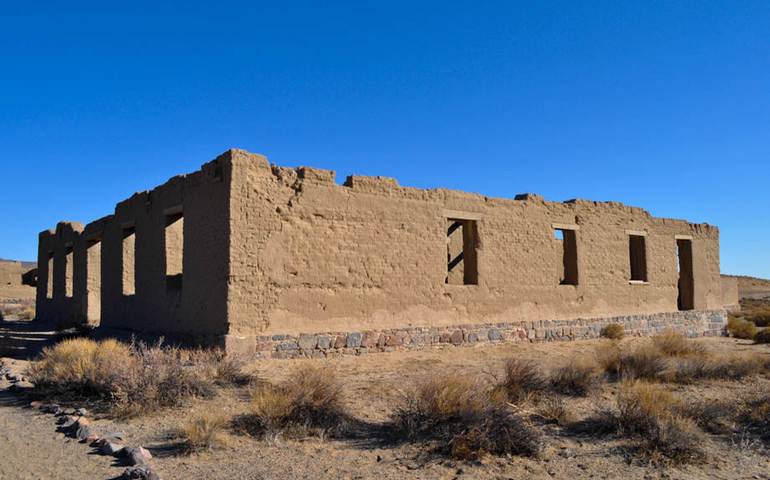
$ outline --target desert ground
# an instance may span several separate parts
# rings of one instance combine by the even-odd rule
[[[403,479],[441,478],[496,479],[519,478],[725,478],[770,478],[770,452],[766,442],[738,426],[704,438],[705,459],[694,463],[674,464],[657,462],[638,454],[628,439],[620,435],[580,430],[544,421],[538,415],[536,402],[525,402],[516,407],[543,436],[545,448],[537,457],[485,455],[473,460],[459,460],[440,455],[420,443],[393,442],[378,434],[377,426],[387,422],[409,385],[441,373],[493,382],[509,358],[529,359],[547,371],[595,354],[596,348],[608,339],[552,343],[526,343],[386,353],[319,360],[264,360],[248,363],[242,368],[262,381],[280,382],[287,374],[310,362],[324,365],[342,386],[343,403],[349,412],[369,428],[339,439],[317,434],[302,438],[286,438],[280,434],[259,438],[225,427],[221,443],[209,450],[190,453],[181,448],[176,432],[193,417],[215,413],[232,419],[249,412],[255,384],[219,388],[213,398],[189,400],[177,408],[164,409],[124,419],[79,400],[71,405],[93,407],[93,426],[100,431],[122,431],[129,442],[146,447],[153,455],[152,466],[162,479],[382,478]],[[26,392],[12,392],[4,379],[0,385],[0,478],[17,479],[100,479],[119,478],[126,465],[112,457],[95,454],[95,449],[57,432],[54,417],[29,406],[31,398]],[[737,380],[705,380],[690,384],[664,384],[683,403],[709,402],[729,404],[770,389],[770,376],[767,372]],[[29,364],[25,357],[33,356],[43,345],[55,342],[58,335],[29,322],[4,321],[0,335],[6,339],[4,364],[22,372]],[[605,381],[585,396],[562,396],[574,424],[614,407],[619,383]],[[770,359],[770,345],[756,345],[750,341],[724,337],[697,339],[707,351],[716,355],[752,352]],[[619,345],[625,350],[650,340],[641,338],[624,338]]]

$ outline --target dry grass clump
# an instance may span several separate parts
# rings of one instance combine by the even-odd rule
[[[621,379],[630,380],[640,379],[652,381],[659,380],[663,375],[667,367],[667,361],[660,349],[656,346],[645,343],[627,352],[622,352],[620,355],[618,372]]]
[[[704,435],[690,419],[676,413],[678,402],[671,393],[657,385],[639,382],[634,382],[623,385],[617,399],[619,413],[617,419],[621,433],[636,438],[639,442],[639,451],[655,463],[690,463],[703,460],[705,455],[701,445],[705,439]]]
[[[605,326],[601,329],[600,334],[602,337],[607,338],[613,340],[617,340],[622,339],[625,335],[625,330],[623,325],[613,323]]]
[[[754,342],[758,344],[765,344],[770,343],[770,328],[764,328],[756,333],[754,337]]]
[[[567,395],[585,396],[597,386],[599,379],[599,366],[594,358],[583,357],[579,357],[562,366],[558,367],[551,373],[550,380],[551,388],[555,391]]]
[[[495,400],[491,390],[468,378],[457,376],[441,376],[431,378],[418,384],[404,394],[401,404],[395,411],[392,418],[392,429],[395,436],[413,441],[424,441],[434,444],[437,451],[456,458],[467,459],[477,458],[486,453],[500,455],[537,455],[543,446],[540,434],[506,406]]]
[[[547,422],[563,426],[572,424],[575,420],[573,412],[568,408],[565,401],[560,397],[556,395],[546,395],[539,399],[537,405],[537,415]]]
[[[254,392],[251,407],[251,414],[244,419],[243,425],[248,431],[263,435],[276,435],[283,433],[296,437],[312,434],[325,434],[338,435],[343,433],[348,423],[349,417],[343,405],[340,385],[332,371],[321,366],[306,364],[294,370],[279,385],[265,384]]]
[[[193,453],[216,448],[220,446],[224,443],[224,431],[229,422],[223,414],[210,413],[204,413],[191,419],[183,425],[178,434],[187,453]]]
[[[727,329],[730,335],[736,338],[743,339],[754,339],[757,332],[756,324],[742,318],[730,315],[728,320]]]
[[[84,397],[105,402],[118,415],[131,415],[177,405],[192,397],[211,397],[214,392],[213,378],[208,372],[212,366],[190,360],[190,354],[177,348],[147,345],[140,343],[127,345],[111,339],[98,342],[83,338],[73,338],[44,349],[39,359],[33,363],[27,374],[36,387],[36,392],[47,397]]]
[[[664,376],[664,380],[676,383],[683,383],[687,384],[702,380],[720,379],[725,380],[739,380],[745,377],[762,373],[767,370],[768,360],[764,356],[754,353],[745,353],[720,356],[704,354],[691,357],[679,359],[675,362],[670,363],[669,367]]]
[[[707,432],[718,435],[729,434],[735,430],[735,424],[734,420],[735,412],[735,406],[734,402],[708,400],[710,401],[693,401],[680,405],[677,410],[683,415],[691,419],[702,429]]]
[[[675,357],[697,354],[703,352],[702,346],[690,340],[680,333],[672,329],[667,329],[661,333],[652,337],[653,346],[666,356]]]
[[[752,432],[757,435],[765,442],[770,442],[770,392],[765,391],[742,403],[737,416],[738,421]]]
[[[599,368],[609,375],[612,378],[619,378],[622,364],[623,352],[618,343],[604,340],[595,349],[595,356]]]
[[[534,362],[523,360],[516,358],[511,358],[506,363],[504,367],[503,379],[497,386],[498,391],[503,393],[509,401],[516,403],[524,401],[529,399],[533,396],[544,392],[548,387],[548,380],[540,368]]]
[[[132,374],[131,370],[137,367],[130,347],[111,339],[97,342],[82,337],[64,340],[52,347],[45,348],[38,360],[32,364],[28,372],[30,379],[38,387],[54,393],[66,393],[107,397],[113,395],[119,382]]]

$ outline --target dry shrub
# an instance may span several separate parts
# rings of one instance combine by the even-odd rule
[[[694,401],[683,404],[678,408],[678,412],[691,419],[702,429],[707,432],[718,435],[732,433],[735,429],[735,425],[733,419],[735,412],[735,404],[731,402],[708,400],[710,401]]]
[[[565,426],[573,423],[575,419],[573,413],[569,410],[565,401],[560,397],[556,395],[546,395],[539,399],[537,407],[537,414],[547,422],[556,424],[561,426]]]
[[[392,429],[397,438],[405,438],[411,441],[424,441],[433,443],[438,451],[456,458],[468,459],[477,458],[486,453],[501,455],[537,455],[543,446],[540,434],[506,406],[494,400],[492,392],[477,382],[460,376],[442,376],[429,379],[418,384],[404,394],[401,404],[395,411],[392,420]]]
[[[534,362],[511,358],[505,363],[503,379],[497,387],[498,390],[503,392],[509,401],[516,403],[526,400],[536,394],[544,392],[548,387],[548,381],[540,368]]]
[[[28,372],[30,379],[36,386],[36,392],[46,397],[55,396],[85,397],[106,402],[118,415],[131,415],[177,405],[192,397],[209,397],[213,395],[213,379],[207,374],[204,366],[186,361],[186,352],[176,348],[148,346],[142,343],[127,345],[111,339],[98,342],[88,339],[76,338],[63,341],[53,346],[44,349],[39,359],[33,363]]]
[[[741,339],[753,339],[757,332],[756,325],[752,322],[731,315],[729,317],[727,327],[728,331],[733,337]]]
[[[611,377],[616,378],[620,376],[623,353],[618,343],[605,340],[595,348],[595,356],[599,367]]]
[[[638,381],[634,382],[625,382],[622,386],[617,398],[618,412],[618,421],[621,431],[626,434],[642,434],[654,427],[661,417],[669,414],[678,404],[676,398],[666,389],[658,385]]]
[[[764,309],[746,317],[746,320],[753,322],[757,327],[766,327],[770,326],[770,309]]]
[[[760,344],[766,344],[770,343],[770,328],[764,328],[758,331],[754,337],[755,343]]]
[[[49,392],[91,396],[108,397],[115,393],[116,384],[123,378],[131,375],[131,370],[135,368],[135,360],[130,347],[111,339],[98,342],[82,338],[66,339],[52,347],[45,348],[39,359],[30,366],[28,374],[31,380],[38,388]]]
[[[244,358],[237,355],[227,354],[224,351],[216,349],[200,349],[198,350],[192,350],[180,351],[183,361],[191,364],[198,365],[201,369],[206,370],[205,375],[213,379],[216,384],[220,386],[242,386],[247,385],[257,380],[254,374],[243,371],[247,363]]]
[[[223,444],[223,434],[228,422],[227,418],[221,414],[207,412],[192,419],[183,425],[179,432],[179,436],[183,443],[185,451],[189,453],[204,451],[219,447]]]
[[[625,335],[625,330],[623,325],[613,323],[605,326],[601,329],[600,334],[602,337],[607,338],[613,340],[617,340],[622,339]]]
[[[703,434],[691,420],[676,413],[679,403],[670,392],[657,385],[639,382],[623,384],[617,399],[619,413],[617,419],[620,431],[639,440],[639,451],[656,463],[687,463],[701,461],[705,455],[701,445],[705,439]]]
[[[643,344],[631,350],[620,354],[619,367],[619,377],[626,380],[642,379],[652,381],[659,380],[666,370],[667,366],[667,362],[660,350],[654,346],[649,344]]]
[[[689,384],[697,381],[717,379],[726,380],[739,380],[745,377],[758,374],[764,372],[767,367],[767,360],[761,355],[754,353],[737,354],[722,356],[713,356],[705,354],[680,359],[670,364],[664,379],[671,382]]]
[[[737,417],[738,421],[743,425],[748,428],[748,430],[757,435],[766,442],[770,442],[770,394],[766,391],[743,402],[739,409]]]
[[[599,378],[599,366],[593,358],[583,357],[573,359],[568,363],[555,369],[551,374],[550,383],[553,390],[566,395],[572,395],[585,396],[597,386]]]
[[[294,370],[280,383],[276,385],[266,384],[255,391],[252,400],[251,414],[245,420],[244,428],[255,433],[276,435],[282,432],[297,437],[311,434],[325,434],[338,435],[343,433],[348,424],[349,417],[342,403],[341,386],[330,369],[314,365],[306,364]]]
[[[687,338],[680,333],[672,329],[667,329],[661,333],[652,337],[653,346],[659,350],[663,354],[667,356],[674,357],[683,356],[701,353],[703,350],[701,346]]]

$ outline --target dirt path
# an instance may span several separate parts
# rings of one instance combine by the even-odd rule
[[[39,479],[82,480],[87,479],[111,479],[121,475],[123,468],[112,466],[114,459],[102,456],[89,454],[91,450],[88,446],[67,438],[62,434],[56,432],[54,418],[50,415],[43,415],[31,409],[20,406],[20,402],[10,393],[3,391],[0,394],[0,479],[14,480]]]

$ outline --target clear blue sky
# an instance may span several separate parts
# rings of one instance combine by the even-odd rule
[[[37,233],[64,218],[86,222],[111,213],[116,202],[179,173],[192,171],[231,146],[267,154],[273,163],[335,168],[340,182],[350,173],[394,176],[406,186],[455,188],[508,198],[519,192],[537,192],[554,201],[576,197],[619,201],[649,209],[653,214],[715,224],[722,230],[722,268],[724,272],[770,277],[770,1],[561,1],[443,1],[429,2],[177,2],[62,2],[3,2],[0,13],[0,257],[35,259]]]

